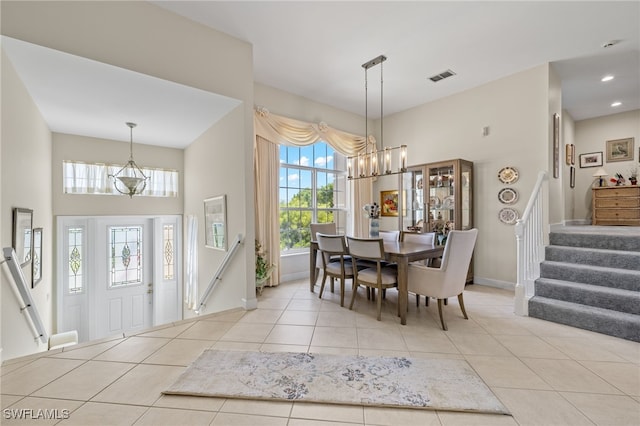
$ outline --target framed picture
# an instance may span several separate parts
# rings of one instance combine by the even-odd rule
[[[32,260],[32,225],[33,211],[29,209],[19,208],[13,208],[13,222],[12,245],[16,253],[16,257],[20,266],[25,266]]]
[[[575,188],[575,167],[571,166],[570,169],[570,188]]]
[[[32,289],[41,281],[42,277],[42,238],[43,228],[33,228],[33,245],[32,268]]]
[[[579,158],[580,168],[599,167],[603,166],[603,152],[593,152],[591,153],[580,154]]]
[[[381,191],[380,196],[381,216],[398,216],[399,204],[399,200],[398,198],[399,194],[399,190],[391,190],[387,191]],[[405,210],[406,202],[406,193],[407,192],[403,191],[403,198],[402,202],[403,208],[403,216],[405,215],[406,209]]]
[[[226,195],[221,195],[204,200],[205,218],[205,247],[226,251],[227,247],[226,211]]]
[[[566,165],[571,165],[571,166],[575,165],[575,145],[573,144],[568,144],[566,145],[565,146],[565,159]]]
[[[554,179],[559,177],[559,172],[560,140],[560,118],[559,114],[555,113],[553,115],[553,175]]]
[[[634,138],[626,138],[624,139],[610,140],[606,142],[606,156],[607,162],[629,161],[633,160],[634,144]]]

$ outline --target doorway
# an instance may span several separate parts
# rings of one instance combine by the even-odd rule
[[[150,327],[182,319],[181,251],[181,216],[150,217],[146,216],[107,216],[102,217],[59,217],[58,221],[57,332],[77,330],[81,342],[143,330]]]

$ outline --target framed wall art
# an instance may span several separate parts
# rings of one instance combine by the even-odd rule
[[[629,161],[633,160],[634,150],[634,138],[626,138],[622,139],[610,140],[606,142],[606,158],[607,162]]]
[[[390,190],[388,191],[381,191],[380,196],[381,216],[399,216],[399,190]],[[403,210],[403,217],[405,212],[406,200],[406,193],[407,192],[403,191],[403,198],[402,202]]]
[[[205,218],[205,247],[226,251],[227,247],[226,207],[226,195],[221,195],[204,200]]]
[[[12,245],[15,251],[18,262],[21,266],[28,265],[32,258],[32,230],[33,210],[21,208],[13,208],[13,222]]]
[[[603,166],[603,152],[593,152],[591,153],[580,154],[579,159],[580,168],[599,167]]]
[[[33,228],[33,245],[32,268],[32,289],[41,281],[42,277],[42,240],[43,228]]]
[[[554,179],[559,177],[559,168],[560,144],[560,118],[559,114],[555,113],[553,115],[553,175]]]
[[[575,188],[575,167],[571,166],[570,169],[570,188]]]
[[[565,159],[566,165],[570,165],[571,166],[575,165],[575,145],[573,144],[568,144],[566,145],[565,146]]]

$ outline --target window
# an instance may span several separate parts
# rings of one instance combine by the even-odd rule
[[[77,294],[83,292],[84,288],[83,259],[83,239],[84,227],[68,227],[67,232],[68,268],[68,292],[71,294]]]
[[[109,227],[110,265],[110,278],[109,287],[118,287],[141,284],[142,278],[142,226],[126,226],[124,227]]]
[[[96,163],[87,163],[72,161],[63,161],[63,192],[69,194],[88,194],[111,195],[122,195],[114,189],[112,181],[107,175],[114,174],[123,166],[117,165],[111,165]],[[178,197],[178,171],[161,169],[141,168],[142,172],[149,178],[147,185],[144,190],[140,195],[143,196],[166,197]]]
[[[165,280],[173,280],[174,278],[174,225],[170,224],[164,224],[163,227],[163,274]]]
[[[345,167],[346,159],[326,143],[321,142],[303,147],[280,146],[279,204],[280,208],[280,246],[282,253],[308,248],[310,244],[310,224],[335,222],[339,233],[344,233],[346,221],[345,197],[346,181]]]

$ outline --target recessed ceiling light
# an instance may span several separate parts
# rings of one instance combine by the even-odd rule
[[[617,107],[623,104],[619,101],[615,101],[617,102],[613,102],[611,105],[611,107]]]
[[[601,80],[602,82],[606,82],[610,81],[614,79],[614,76],[612,75],[606,75],[608,76],[604,76]]]

